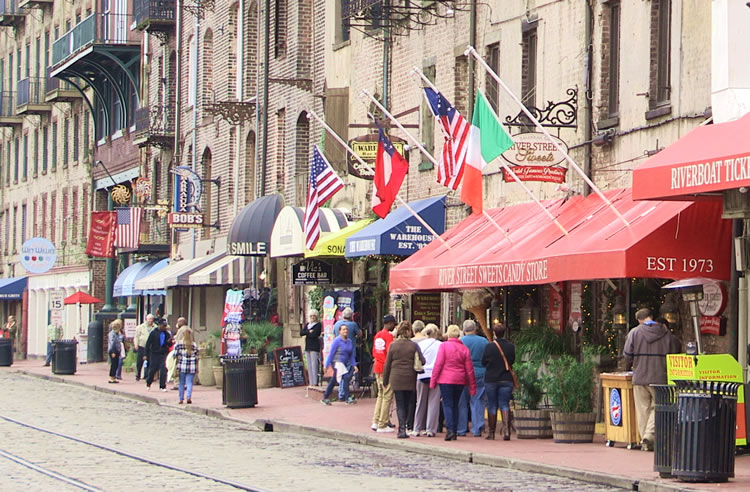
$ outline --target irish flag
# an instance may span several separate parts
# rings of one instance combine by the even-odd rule
[[[495,159],[512,146],[514,142],[499,122],[494,112],[481,91],[477,91],[470,132],[468,139],[468,146],[461,191],[461,200],[472,208],[472,214],[481,214],[483,210],[483,196],[482,171],[487,164]]]

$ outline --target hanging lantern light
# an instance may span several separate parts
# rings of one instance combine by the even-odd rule
[[[624,301],[624,297],[622,295],[618,295],[612,310],[613,320],[613,325],[623,326],[627,324],[626,310]]]
[[[497,324],[501,323],[501,314],[500,303],[497,298],[493,298],[490,308],[490,314],[491,326],[495,326]]]

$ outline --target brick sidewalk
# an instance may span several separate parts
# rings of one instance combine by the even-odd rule
[[[750,455],[736,457],[735,478],[724,484],[691,484],[669,479],[660,479],[653,469],[653,454],[637,450],[627,450],[622,444],[612,448],[605,447],[603,435],[596,435],[593,444],[556,444],[550,440],[534,440],[488,441],[482,438],[460,437],[456,442],[445,442],[440,434],[434,438],[419,437],[396,441],[395,434],[376,434],[369,429],[374,403],[373,399],[365,398],[352,405],[337,403],[327,406],[320,404],[317,395],[307,395],[307,388],[273,389],[259,390],[257,407],[244,409],[228,409],[221,404],[221,391],[215,387],[194,386],[192,411],[204,411],[208,414],[220,415],[250,423],[265,421],[297,431],[315,433],[383,446],[399,445],[423,447],[431,453],[442,454],[458,451],[479,454],[502,461],[506,466],[511,461],[532,469],[534,464],[541,464],[540,471],[549,472],[551,468],[568,471],[565,476],[590,474],[626,478],[633,482],[640,482],[640,490],[651,488],[689,488],[733,490],[750,490]],[[108,366],[104,363],[79,365],[74,376],[58,376],[64,381],[94,387],[141,399],[155,400],[162,404],[177,406],[177,391],[159,392],[156,383],[149,392],[143,382],[135,383],[133,373],[126,373],[120,384],[108,384]],[[42,366],[39,360],[17,361],[11,368],[0,368],[0,370],[16,370],[39,376],[51,376],[50,368]]]

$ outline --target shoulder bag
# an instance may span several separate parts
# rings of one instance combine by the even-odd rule
[[[511,375],[513,381],[514,389],[519,387],[518,377],[509,364],[507,359],[501,346],[496,339],[494,341],[495,345],[497,346],[504,361],[508,371]]]
[[[424,367],[419,356],[419,351],[415,349],[414,356],[414,364],[413,368],[417,374],[422,374],[425,372]]]

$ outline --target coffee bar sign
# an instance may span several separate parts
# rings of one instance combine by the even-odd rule
[[[363,179],[372,180],[374,175],[374,163],[377,155],[378,139],[378,134],[374,133],[357,137],[349,141],[349,145],[352,149],[364,162],[370,164],[370,169],[364,166],[353,156],[349,155],[348,166],[349,175],[350,174]],[[396,149],[403,157],[404,153],[405,140],[395,136],[388,136]]]
[[[564,183],[567,171],[567,167],[562,166],[565,160],[565,154],[559,151],[547,137],[541,133],[521,133],[513,136],[514,145],[503,153],[502,158],[509,163],[511,168],[521,181],[533,181],[553,183]],[[556,137],[550,136],[566,153],[568,148],[565,142]],[[508,182],[516,181],[507,170],[503,168],[504,180]]]
[[[320,260],[306,259],[292,265],[293,275],[293,285],[311,285],[330,284],[332,275],[332,266]]]

